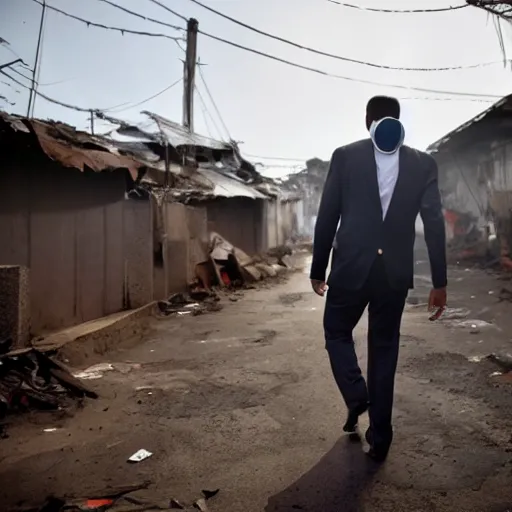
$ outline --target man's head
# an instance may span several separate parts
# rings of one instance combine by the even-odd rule
[[[396,98],[384,96],[375,96],[368,101],[366,112],[366,124],[368,131],[373,123],[387,117],[391,117],[396,119],[400,119],[400,103]]]

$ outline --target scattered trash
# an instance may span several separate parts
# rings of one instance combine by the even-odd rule
[[[498,299],[500,302],[504,301],[508,301],[512,302],[512,290],[506,288],[502,288],[500,291]]]
[[[202,493],[206,500],[208,500],[216,496],[220,491],[220,489],[217,489],[213,491],[206,490],[202,490]]]
[[[101,363],[92,366],[81,372],[75,374],[74,376],[79,379],[86,380],[92,380],[99,379],[103,377],[103,373],[114,370],[114,366],[109,363]]]
[[[194,508],[195,508],[201,511],[202,512],[208,512],[208,510],[209,510],[205,499],[204,498],[200,498],[193,503]]]
[[[493,295],[494,293],[494,291],[489,291],[488,293],[489,295]]]
[[[508,354],[490,354],[487,358],[491,361],[499,366],[506,372],[512,371],[512,355]]]
[[[68,408],[78,400],[86,397],[97,398],[97,394],[72,375],[70,371],[61,363],[38,350],[31,348],[16,350],[0,355],[0,417],[12,411],[25,411],[31,409],[56,410]]]
[[[114,499],[107,498],[109,499],[91,499],[87,500],[85,506],[85,510],[105,510],[113,505],[115,501],[114,502]]]
[[[153,455],[152,453],[144,449],[141,449],[132,455],[128,460],[128,462],[135,463],[137,463],[149,458]]]
[[[490,328],[497,328],[494,324],[481,320],[472,319],[470,320],[455,320],[451,322],[453,326],[466,329],[470,329],[470,333],[477,334],[480,330]]]
[[[58,430],[57,428],[47,428],[43,430],[43,432],[48,433],[54,432]]]
[[[503,375],[501,372],[495,371],[497,372],[493,372],[490,376],[491,377],[497,377]]]
[[[469,309],[463,308],[446,308],[440,318],[442,320],[455,320],[464,319],[468,317],[470,313]]]
[[[474,363],[479,363],[487,357],[485,356],[472,356],[468,358],[468,361]]]
[[[158,302],[158,307],[159,311],[162,315],[167,316],[174,314],[182,316],[191,314],[195,316],[208,312],[218,311],[222,308],[218,303],[220,299],[217,294],[211,291],[198,291],[197,289],[189,295],[182,293],[177,293],[173,295],[167,300]],[[202,302],[198,302],[200,296],[201,298]],[[195,297],[192,297],[192,293],[194,293]]]

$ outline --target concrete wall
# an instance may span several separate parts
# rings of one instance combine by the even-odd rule
[[[15,266],[0,266],[0,341],[11,339],[12,341],[11,349],[25,347],[29,345],[30,337],[30,302],[29,273],[27,267]]]
[[[207,217],[206,207],[202,206],[193,207],[177,203],[164,203],[165,215],[166,244],[165,257],[165,273],[167,281],[166,294],[184,290],[195,277],[195,268],[197,264],[207,260],[208,256],[207,250],[208,244]]]
[[[218,233],[232,244],[250,255],[266,250],[267,227],[264,212],[264,201],[259,199],[241,198],[220,198],[205,202],[207,213],[208,229],[211,233],[213,231]]]
[[[152,221],[149,203],[133,203],[124,199],[126,186],[125,175],[122,171],[108,173],[81,172],[74,169],[62,167],[39,152],[31,150],[26,152],[14,151],[3,155],[0,171],[0,233],[3,240],[0,246],[0,265],[21,265],[30,269],[30,303],[32,331],[37,334],[80,323],[119,311],[126,307],[136,307],[152,299],[152,277],[148,280],[148,271],[152,263]]]
[[[279,222],[279,245],[287,243],[295,236],[305,234],[305,229],[304,206],[302,200],[279,201],[278,207],[280,210],[280,214],[278,218]]]

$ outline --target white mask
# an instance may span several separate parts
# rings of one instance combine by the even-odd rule
[[[403,144],[405,136],[405,129],[400,121],[391,117],[386,117],[378,121],[373,121],[369,129],[371,138],[376,149],[380,152],[386,154],[392,154],[399,150]]]

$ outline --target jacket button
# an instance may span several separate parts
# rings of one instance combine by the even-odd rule
[[[380,256],[381,255],[383,254],[383,250],[379,248],[377,252]]]

